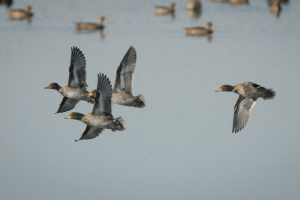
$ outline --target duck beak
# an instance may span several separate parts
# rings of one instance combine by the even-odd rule
[[[69,117],[65,117],[65,119],[71,119],[71,116],[67,116]]]
[[[49,89],[49,85],[48,87],[43,88],[45,89]]]
[[[218,91],[217,89],[216,92],[222,91],[221,87]]]
[[[109,21],[106,19],[102,20],[106,23]]]

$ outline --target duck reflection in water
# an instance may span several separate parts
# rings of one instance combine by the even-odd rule
[[[175,11],[176,5],[175,3],[171,3],[169,7],[157,6],[155,8],[155,14],[158,15],[170,15],[170,16],[173,20],[175,17]]]
[[[5,6],[10,7],[12,5],[13,1],[14,0],[0,0],[0,5],[7,5]]]
[[[186,36],[206,36],[208,42],[212,41],[213,37],[212,36],[213,30],[211,30],[215,27],[211,22],[207,22],[205,27],[197,27],[185,28],[186,30]]]
[[[187,4],[187,10],[189,18],[192,19],[199,18],[201,14],[201,2],[197,0],[190,0]]]
[[[34,9],[30,6],[29,5],[24,9],[13,9],[9,10],[9,18],[12,20],[21,20],[26,19],[26,21],[29,25],[32,22],[34,13]]]
[[[248,0],[229,0],[229,1],[232,6],[239,5],[248,5]]]
[[[281,7],[281,4],[286,3],[287,3],[287,2],[280,0],[268,0],[268,3],[270,12],[271,12],[277,17],[281,16],[280,15],[281,9],[282,11]]]

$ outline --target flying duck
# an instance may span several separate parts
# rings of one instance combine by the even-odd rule
[[[82,100],[86,101],[90,103],[94,103],[94,99],[93,101],[89,96],[89,92],[85,89],[88,87],[86,80],[86,61],[83,53],[77,47],[73,47],[72,49],[71,47],[71,57],[69,69],[69,78],[68,83],[66,86],[62,87],[60,86],[56,83],[52,83],[47,87],[44,88],[47,89],[52,89],[57,90],[63,97],[64,95],[62,102],[61,101],[58,111],[57,109],[57,113],[60,113],[68,111],[74,108],[79,101]]]
[[[232,133],[235,132],[235,133],[241,131],[246,125],[250,116],[250,113],[258,98],[262,98],[265,100],[272,99],[275,97],[276,93],[271,89],[267,89],[257,84],[250,82],[244,82],[235,86],[227,85],[222,85],[219,90],[216,90],[216,92],[223,91],[234,92],[238,94],[239,94],[239,96],[234,107],[234,115],[233,120]]]
[[[136,66],[136,62],[137,56],[135,49],[131,46],[125,55],[120,64],[117,70],[115,82],[112,95],[112,101],[113,103],[126,106],[142,108],[146,106],[146,101],[143,95],[141,95],[133,96],[132,92],[133,82],[133,74]],[[90,98],[94,99],[96,95],[96,90],[92,90],[90,94]]]
[[[108,78],[103,74],[98,74],[98,81],[94,106],[92,112],[86,115],[80,114],[82,113],[73,112],[65,119],[73,119],[81,121],[87,125],[85,130],[82,134],[79,140],[74,141],[93,139],[97,137],[105,129],[110,129],[115,132],[116,130],[121,131],[125,129],[125,121],[121,118],[123,117],[113,118],[111,109],[112,87],[110,82]]]

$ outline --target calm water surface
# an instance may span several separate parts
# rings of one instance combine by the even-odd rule
[[[30,4],[35,10],[35,15],[30,25],[25,21],[10,21],[6,6],[0,6],[0,54],[1,66],[0,77],[2,100],[0,106],[1,111],[0,168],[0,199],[11,200],[22,199],[107,199],[111,200],[126,199],[151,199],[260,200],[297,200],[300,195],[300,171],[299,92],[300,0],[292,0],[283,6],[279,18],[270,12],[266,1],[250,0],[248,5],[232,6],[228,3],[219,3],[202,0],[203,8],[199,18],[190,19],[185,7],[187,1],[177,1],[175,17],[154,15],[154,6],[171,4],[168,0],[128,1],[105,0],[67,1],[56,0],[50,1],[25,0],[14,2],[11,8],[23,8]],[[49,83],[56,82],[63,86],[67,84],[71,46],[78,46],[86,56],[89,90],[96,89],[97,73],[105,73],[114,82],[116,69],[131,44],[135,47],[138,55],[133,90],[134,95],[142,94],[146,97],[147,107],[142,109],[113,105],[114,117],[122,116],[126,120],[127,129],[122,132],[105,131],[95,140],[74,142],[86,128],[83,123],[73,120],[65,120],[69,112],[54,115],[63,96],[53,90],[43,90]],[[247,126],[237,134],[231,134],[233,108],[238,95],[231,93],[215,93],[221,84],[234,85],[245,81],[251,81],[276,91],[277,97],[269,102],[259,99],[253,110]],[[105,16],[109,21],[102,33],[76,33],[73,22],[82,21],[96,22],[99,15]],[[203,26],[209,20],[216,26],[212,41],[208,42],[205,37],[186,37],[184,27]],[[81,101],[72,111],[88,114],[92,109],[92,105]]]

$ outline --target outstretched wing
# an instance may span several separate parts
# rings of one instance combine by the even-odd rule
[[[136,61],[137,57],[135,49],[131,46],[125,55],[118,68],[116,73],[116,77],[114,86],[114,90],[121,93],[125,93],[132,94],[133,80],[133,75],[136,65]]]
[[[71,57],[69,69],[69,78],[68,85],[72,87],[80,88],[84,88],[88,87],[86,80],[86,61],[84,55],[77,47],[73,47],[72,49],[71,47]]]
[[[70,110],[73,109],[80,100],[70,98],[66,97],[65,96],[60,104],[59,109],[58,108],[57,113],[62,113]]]
[[[232,132],[238,132],[243,129],[246,125],[250,116],[251,110],[255,104],[257,99],[258,98],[244,97],[241,95],[239,95],[239,96],[234,107],[234,114],[233,121]]]
[[[85,130],[82,134],[82,135],[79,140],[75,140],[76,142],[80,140],[86,140],[93,139],[99,136],[99,134],[101,134],[104,129],[102,128],[91,126],[87,125],[86,129]]]
[[[100,73],[99,75],[98,73],[98,81],[96,95],[95,101],[93,109],[93,114],[101,115],[112,116],[111,111],[111,105],[112,91],[112,87],[110,82],[106,75]]]

